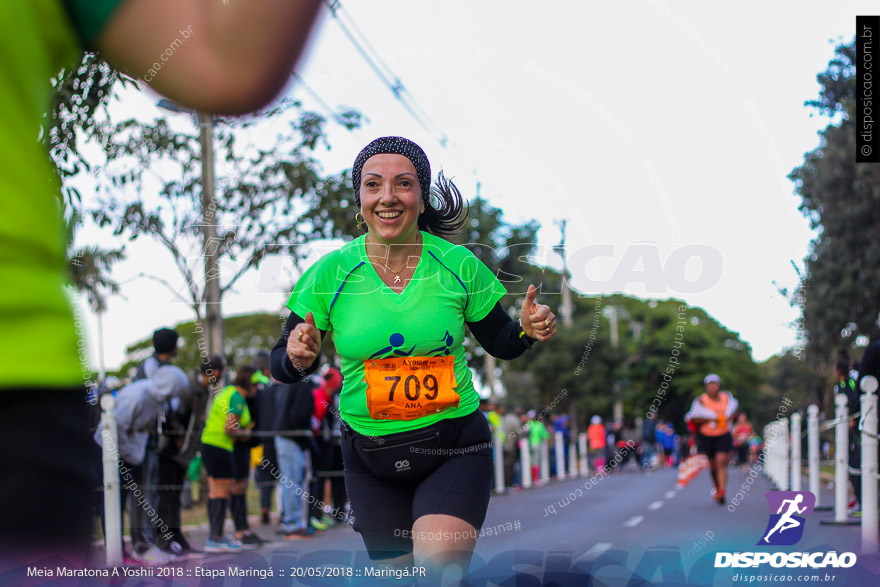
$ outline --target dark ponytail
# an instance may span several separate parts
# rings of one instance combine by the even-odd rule
[[[436,182],[431,186],[429,197],[424,198],[425,206],[425,211],[419,215],[418,222],[419,229],[441,237],[453,236],[459,232],[466,223],[469,212],[469,206],[465,202],[460,192],[451,180],[446,179],[442,171],[438,175]]]

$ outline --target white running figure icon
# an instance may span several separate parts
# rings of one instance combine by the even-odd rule
[[[764,543],[769,543],[769,537],[778,530],[780,534],[785,530],[800,526],[802,523],[790,517],[795,513],[803,513],[808,508],[805,505],[802,509],[797,506],[803,501],[803,494],[799,494],[793,499],[787,500],[783,500],[776,514],[780,514],[787,504],[789,504],[788,509],[781,517],[777,523],[763,539]]]

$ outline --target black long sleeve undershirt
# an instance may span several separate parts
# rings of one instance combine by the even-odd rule
[[[520,336],[521,329],[518,323],[510,318],[498,302],[481,321],[465,322],[478,343],[490,354],[502,360],[514,359],[530,348],[536,340],[526,336]],[[304,370],[296,368],[287,354],[286,350],[289,333],[293,331],[297,324],[303,323],[304,319],[292,311],[288,318],[281,336],[271,352],[271,373],[273,378],[284,383],[293,383],[303,379],[317,370],[320,363],[320,354],[309,368]],[[322,340],[327,331],[320,330]]]
[[[510,318],[498,302],[486,316],[478,322],[466,322],[471,332],[485,351],[497,358],[504,360],[514,359],[530,348],[536,339],[526,336],[519,336],[522,331],[518,322]]]
[[[281,336],[271,352],[270,371],[273,378],[283,383],[293,383],[301,381],[317,370],[320,365],[320,352],[308,370],[296,369],[286,351],[289,335],[295,328],[297,324],[304,323],[304,319],[295,313],[291,311],[283,330]],[[327,331],[320,329],[320,335],[322,340]]]

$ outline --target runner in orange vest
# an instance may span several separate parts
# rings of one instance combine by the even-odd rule
[[[697,427],[696,440],[698,450],[707,456],[709,463],[709,470],[714,483],[712,496],[719,505],[724,505],[727,480],[727,466],[733,443],[731,432],[731,424],[738,407],[738,402],[728,391],[721,391],[719,375],[709,374],[704,380],[706,391],[694,400],[690,410],[685,416],[686,420]]]

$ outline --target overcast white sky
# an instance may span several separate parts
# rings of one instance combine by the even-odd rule
[[[452,139],[446,150],[413,120],[363,60],[332,18],[325,17],[299,70],[306,82],[329,105],[356,107],[370,120],[355,134],[330,126],[331,151],[318,153],[328,173],[349,167],[359,150],[373,138],[394,133],[412,138],[426,150],[435,172],[443,168],[471,198],[477,176],[482,183],[482,194],[513,223],[536,219],[541,223],[540,244],[549,247],[559,241],[558,219],[569,218],[569,262],[575,287],[587,293],[624,293],[651,298],[678,297],[703,308],[753,346],[754,359],[763,360],[794,343],[796,311],[779,295],[773,282],[790,287],[798,281],[790,261],[802,262],[811,234],[786,175],[819,143],[816,132],[828,123],[802,104],[818,95],[817,74],[826,68],[836,42],[853,38],[856,15],[876,12],[876,3],[807,1],[712,3],[702,1],[564,2],[544,3],[485,1],[404,2],[347,0],[342,7],[436,125]],[[180,282],[167,253],[142,239],[126,247],[128,258],[114,270],[124,296],[111,298],[104,322],[105,364],[112,369],[124,362],[124,346],[149,336],[155,328],[194,317],[159,284],[132,277],[145,270]],[[289,294],[274,285],[282,263],[276,259],[246,277],[222,305],[225,315],[279,310]],[[152,94],[126,94],[115,115],[163,116]],[[92,363],[98,367],[96,318],[86,310]],[[320,112],[319,105],[292,81],[287,90]],[[78,240],[112,243],[108,236],[86,228]],[[652,269],[652,259],[667,266],[664,275]],[[550,253],[546,262],[558,267],[561,259]],[[559,295],[544,300],[558,307]],[[683,279],[696,285],[683,292]],[[635,269],[626,279],[618,272]]]

